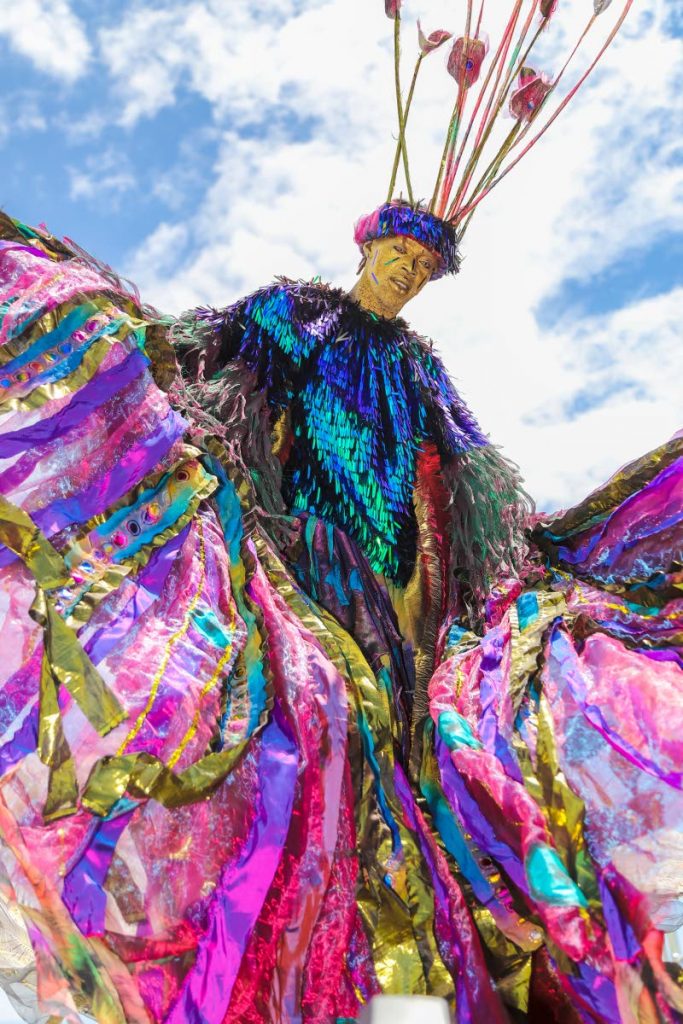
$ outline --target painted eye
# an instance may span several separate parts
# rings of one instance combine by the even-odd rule
[[[151,523],[156,523],[159,519],[161,515],[161,509],[159,503],[153,502],[146,508],[144,515],[145,521]]]

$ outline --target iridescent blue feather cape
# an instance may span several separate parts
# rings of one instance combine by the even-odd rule
[[[321,284],[280,280],[226,308],[189,311],[176,324],[172,332],[182,372],[178,402],[191,406],[193,421],[208,433],[217,433],[235,452],[235,439],[251,448],[242,461],[255,489],[258,505],[272,513],[311,513],[342,529],[361,547],[373,569],[399,585],[407,584],[416,563],[416,525],[413,495],[417,458],[426,444],[434,447],[440,456],[440,474],[449,507],[451,576],[466,594],[471,617],[476,620],[491,577],[517,574],[525,556],[524,527],[531,505],[522,489],[518,471],[493,447],[458,394],[432,344],[411,330],[403,319],[387,320],[365,310],[341,290]],[[288,435],[275,458],[268,439],[283,422]]]

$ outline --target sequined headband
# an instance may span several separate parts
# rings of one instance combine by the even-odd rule
[[[447,274],[454,274],[458,272],[460,264],[456,230],[453,224],[438,217],[421,207],[398,201],[386,203],[370,214],[360,218],[355,227],[354,238],[361,251],[364,244],[374,239],[395,236],[406,236],[412,238],[431,250],[439,258],[439,265],[432,275],[432,280],[437,279]]]

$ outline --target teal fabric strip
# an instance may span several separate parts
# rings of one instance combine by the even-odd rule
[[[234,581],[237,574],[234,570],[230,575],[233,582],[233,596],[240,616],[247,630],[247,640],[244,650],[246,673],[246,687],[249,703],[246,736],[251,736],[259,724],[267,704],[267,684],[262,665],[262,646],[255,616],[247,602],[244,588],[235,586]],[[208,457],[204,462],[209,472],[219,480],[219,486],[214,495],[232,570],[242,568],[241,544],[243,537],[242,510],[236,490],[218,461]],[[222,720],[221,727],[230,719],[232,695],[229,689],[227,708]]]
[[[131,557],[151,542],[153,538],[175,524],[187,510],[195,496],[196,490],[193,485],[188,485],[167,507],[157,522],[148,525],[137,535],[126,534],[130,539],[125,547],[118,548],[112,556],[113,561],[118,562]],[[149,503],[163,492],[172,474],[167,472],[155,487],[147,489],[141,493],[134,505],[119,509],[105,522],[98,526],[94,532],[97,537],[103,540],[128,520],[135,517],[137,510]]]
[[[430,810],[433,821],[447,849],[470,884],[477,899],[484,905],[494,901],[495,897],[495,889],[486,878],[473,857],[460,827],[439,786],[432,780],[422,779],[421,789]]]
[[[586,898],[581,890],[568,874],[557,853],[545,844],[535,844],[526,856],[525,869],[532,897],[553,906],[578,906],[588,909],[588,904]]]
[[[66,341],[74,331],[80,329],[91,316],[98,312],[98,307],[91,303],[87,303],[79,306],[71,311],[58,325],[55,329],[39,336],[27,350],[3,366],[2,371],[3,376],[13,375],[25,365],[52,348]]]
[[[440,714],[438,721],[438,732],[450,751],[463,747],[477,750],[482,749],[483,745],[474,735],[470,725],[465,718],[455,711],[445,711]]]

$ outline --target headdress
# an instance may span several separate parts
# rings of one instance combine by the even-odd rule
[[[428,202],[415,202],[409,167],[406,128],[419,72],[424,58],[454,37],[451,33],[440,29],[425,37],[418,20],[418,56],[405,102],[400,83],[400,40],[402,0],[385,0],[386,15],[394,21],[395,82],[398,119],[398,140],[386,204],[356,224],[355,241],[361,246],[368,240],[395,233],[415,238],[438,254],[442,263],[436,277],[459,270],[458,247],[478,205],[533,147],[577,93],[616,36],[634,0],[627,0],[596,55],[553,109],[550,102],[582,44],[612,0],[593,0],[593,12],[556,76],[537,71],[530,62],[534,48],[556,12],[560,0],[507,0],[512,7],[500,39],[492,48],[483,29],[485,0],[466,0],[465,30],[453,41],[446,66],[458,86],[432,196]],[[513,121],[505,139],[497,148],[491,144],[494,126],[506,112]],[[403,162],[407,199],[394,197],[399,163]]]
[[[456,229],[453,224],[436,216],[425,209],[400,201],[393,201],[385,204],[371,214],[363,217],[356,223],[354,238],[360,249],[368,241],[376,238],[394,236],[406,236],[416,239],[432,251],[439,259],[439,267],[432,275],[432,280],[449,273],[456,273],[459,268],[459,259]]]

